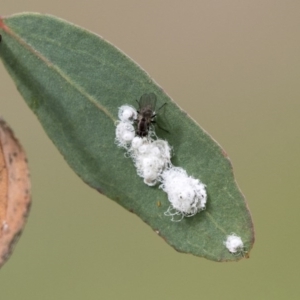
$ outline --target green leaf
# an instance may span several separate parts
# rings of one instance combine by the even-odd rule
[[[137,215],[178,251],[190,253],[217,261],[237,261],[244,255],[233,255],[223,245],[226,236],[233,232],[240,236],[244,243],[245,251],[249,252],[254,242],[254,232],[251,217],[242,194],[236,184],[229,159],[219,145],[184,112],[169,97],[138,65],[120,51],[97,35],[59,19],[45,15],[27,13],[1,19],[0,24],[2,39],[0,47],[0,56],[6,68],[16,83],[17,87],[27,103],[37,116],[46,132],[75,172],[89,185]],[[163,214],[170,205],[166,195],[159,187],[147,187],[138,176],[131,160],[124,156],[124,150],[117,147],[114,141],[118,107],[124,104],[136,105],[135,100],[145,93],[154,92],[157,96],[159,105],[167,103],[165,116],[170,125],[171,134],[159,130],[159,136],[167,140],[174,150],[173,165],[182,167],[192,176],[199,179],[207,185],[208,201],[206,210],[190,218],[185,218],[180,222],[173,222]]]

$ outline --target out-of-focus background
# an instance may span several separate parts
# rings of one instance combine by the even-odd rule
[[[248,202],[255,224],[256,242],[248,260],[243,260],[237,263],[218,263],[189,255],[177,253],[137,217],[85,185],[71,170],[43,131],[34,114],[29,110],[2,64],[0,66],[0,113],[11,126],[27,152],[31,170],[33,205],[27,226],[11,258],[0,270],[0,300],[110,299],[300,299],[299,227],[300,195],[300,1],[258,0],[140,1],[134,0],[120,1],[39,0],[23,1],[1,0],[0,14],[4,16],[27,11],[53,14],[99,34],[122,50],[144,68],[165,90],[169,95],[221,144],[232,160],[237,181]]]

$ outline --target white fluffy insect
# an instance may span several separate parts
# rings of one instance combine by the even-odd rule
[[[171,160],[170,162],[171,154],[171,149],[166,141],[162,140],[150,140],[145,138],[135,137],[132,142],[130,151],[129,151],[132,158],[137,169],[138,176],[144,178],[144,183],[150,186],[157,184],[163,171],[171,165]]]
[[[189,177],[187,173],[184,169],[177,167],[171,167],[171,168],[163,172],[161,181],[162,183],[160,187],[168,194],[168,198],[171,205],[164,215],[171,216],[173,221],[180,221],[184,216],[189,217],[193,216],[202,210],[204,210],[206,205],[207,197],[205,186],[201,181],[190,176]]]
[[[206,186],[198,179],[189,176],[185,170],[181,168],[173,166],[171,162],[171,148],[167,141],[156,138],[154,131],[149,130],[148,136],[144,137],[137,136],[136,131],[133,125],[137,117],[137,111],[132,107],[128,105],[124,105],[119,108],[118,116],[120,120],[117,124],[116,131],[116,144],[126,149],[129,156],[133,159],[138,175],[144,179],[144,183],[151,186],[161,183],[160,187],[167,193],[170,206],[164,214],[172,217],[172,221],[180,221],[184,217],[190,217],[205,209],[207,199]]]

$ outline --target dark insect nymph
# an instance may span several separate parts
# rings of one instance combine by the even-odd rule
[[[138,113],[137,118],[135,121],[137,127],[136,132],[137,136],[144,137],[148,135],[149,129],[151,125],[156,123],[154,119],[155,119],[156,115],[155,110],[157,99],[156,95],[153,93],[146,93],[141,96],[141,97],[139,101],[136,100],[139,106],[137,113]],[[167,103],[165,103],[157,110],[159,110]]]

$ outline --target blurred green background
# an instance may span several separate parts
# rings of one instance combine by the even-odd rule
[[[0,65],[1,115],[10,125],[26,150],[31,169],[33,205],[27,226],[11,258],[0,270],[0,300],[98,299],[300,299],[298,248],[300,243],[297,239],[299,233],[300,123],[300,1],[235,0],[219,1],[144,1],[130,0],[126,1],[32,0],[1,0],[0,14],[4,16],[19,12],[30,11],[53,14],[99,34],[122,50],[143,67],[164,89],[169,95],[221,144],[232,160],[237,181],[248,202],[255,223],[256,241],[249,259],[234,263],[218,263],[189,255],[177,253],[137,217],[85,185],[71,170],[43,131],[35,116],[25,104],[2,64]]]

